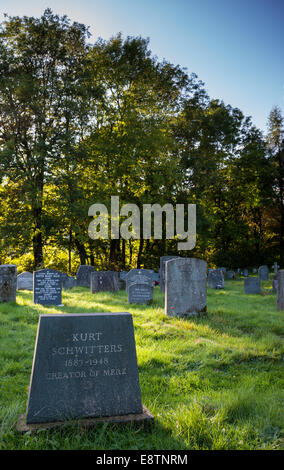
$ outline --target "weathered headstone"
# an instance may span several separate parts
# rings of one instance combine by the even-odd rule
[[[68,290],[73,288],[76,287],[76,281],[74,277],[72,276],[68,276],[68,274],[64,273],[62,276],[62,287],[64,290]]]
[[[235,272],[231,270],[228,270],[226,273],[226,279],[230,280],[235,278]]]
[[[208,286],[209,288],[218,289],[223,289],[224,287],[224,278],[222,270],[219,268],[215,268],[217,269],[209,269],[208,272]]]
[[[278,282],[277,295],[277,309],[281,311],[284,310],[284,270],[282,269],[278,271],[277,278]]]
[[[34,288],[33,295],[33,300],[35,304],[48,305],[61,305],[62,293],[62,273],[58,271],[51,269],[42,269],[33,273],[33,284]]]
[[[88,314],[40,315],[29,392],[27,408],[26,423],[44,423],[74,419],[97,417],[118,416],[142,413],[142,407],[132,315],[128,313],[94,313]]]
[[[93,293],[103,291],[115,292],[118,291],[118,272],[112,271],[96,271],[91,273],[91,293]]]
[[[165,272],[166,277],[165,290],[165,313],[169,316],[179,317],[188,316],[193,316],[206,311],[207,300],[206,283],[206,277],[207,263],[203,260],[192,258],[178,258],[166,261]]]
[[[252,269],[253,274],[256,274],[258,270],[255,268]]]
[[[30,272],[23,272],[17,276],[17,290],[26,290],[33,291],[33,274]]]
[[[85,265],[80,265],[76,274],[76,285],[82,287],[86,287],[90,288],[91,277],[91,273],[94,272],[95,272],[95,268],[93,266]]]
[[[244,269],[243,271],[243,275],[244,277],[248,277],[249,276],[249,272],[248,269]]]
[[[168,260],[172,259],[179,258],[179,256],[161,256],[160,259],[160,268],[159,272],[160,276],[160,290],[161,292],[165,292],[165,264]]]
[[[272,284],[272,289],[273,293],[276,293],[278,288],[278,273],[273,275]]]
[[[16,300],[17,277],[17,265],[0,265],[0,302],[15,302]]]
[[[262,265],[264,266],[260,266],[258,270],[258,276],[261,281],[264,281],[269,279],[269,270],[267,265]]]
[[[261,280],[257,277],[249,277],[244,280],[244,293],[247,294],[260,294],[261,292]]]

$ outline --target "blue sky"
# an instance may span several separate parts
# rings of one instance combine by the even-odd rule
[[[245,115],[251,116],[255,125],[265,132],[268,114],[274,105],[279,105],[284,116],[284,0],[101,0],[30,0],[26,3],[21,0],[13,0],[9,2],[0,0],[1,21],[4,13],[21,16],[40,16],[46,7],[50,7],[54,13],[65,14],[71,19],[88,25],[94,42],[99,36],[106,39],[119,32],[124,36],[150,37],[150,48],[153,54],[187,68],[189,73],[195,72],[204,83],[209,95],[241,109]]]

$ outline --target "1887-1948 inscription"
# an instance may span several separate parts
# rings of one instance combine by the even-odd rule
[[[142,408],[132,316],[128,313],[98,313],[90,314],[40,315],[40,317],[29,393],[26,423],[42,423],[69,419],[135,414],[142,412]]]

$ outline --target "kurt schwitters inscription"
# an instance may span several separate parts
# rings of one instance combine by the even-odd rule
[[[53,314],[40,316],[28,399],[26,423],[44,423],[69,419],[135,414],[142,413],[142,407],[136,353],[132,315],[128,313],[98,313],[94,314]]]

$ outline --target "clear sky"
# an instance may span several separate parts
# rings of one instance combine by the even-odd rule
[[[54,13],[65,14],[72,20],[89,25],[93,42],[100,36],[106,40],[120,31],[124,37],[129,36],[150,37],[150,48],[153,54],[186,68],[189,73],[195,72],[204,83],[210,97],[221,99],[227,104],[240,108],[246,116],[252,116],[254,124],[262,130],[266,131],[267,118],[272,106],[279,105],[284,116],[284,0],[64,0],[10,0],[0,0],[1,22],[5,13],[14,16],[41,16],[46,7],[50,7]]]

